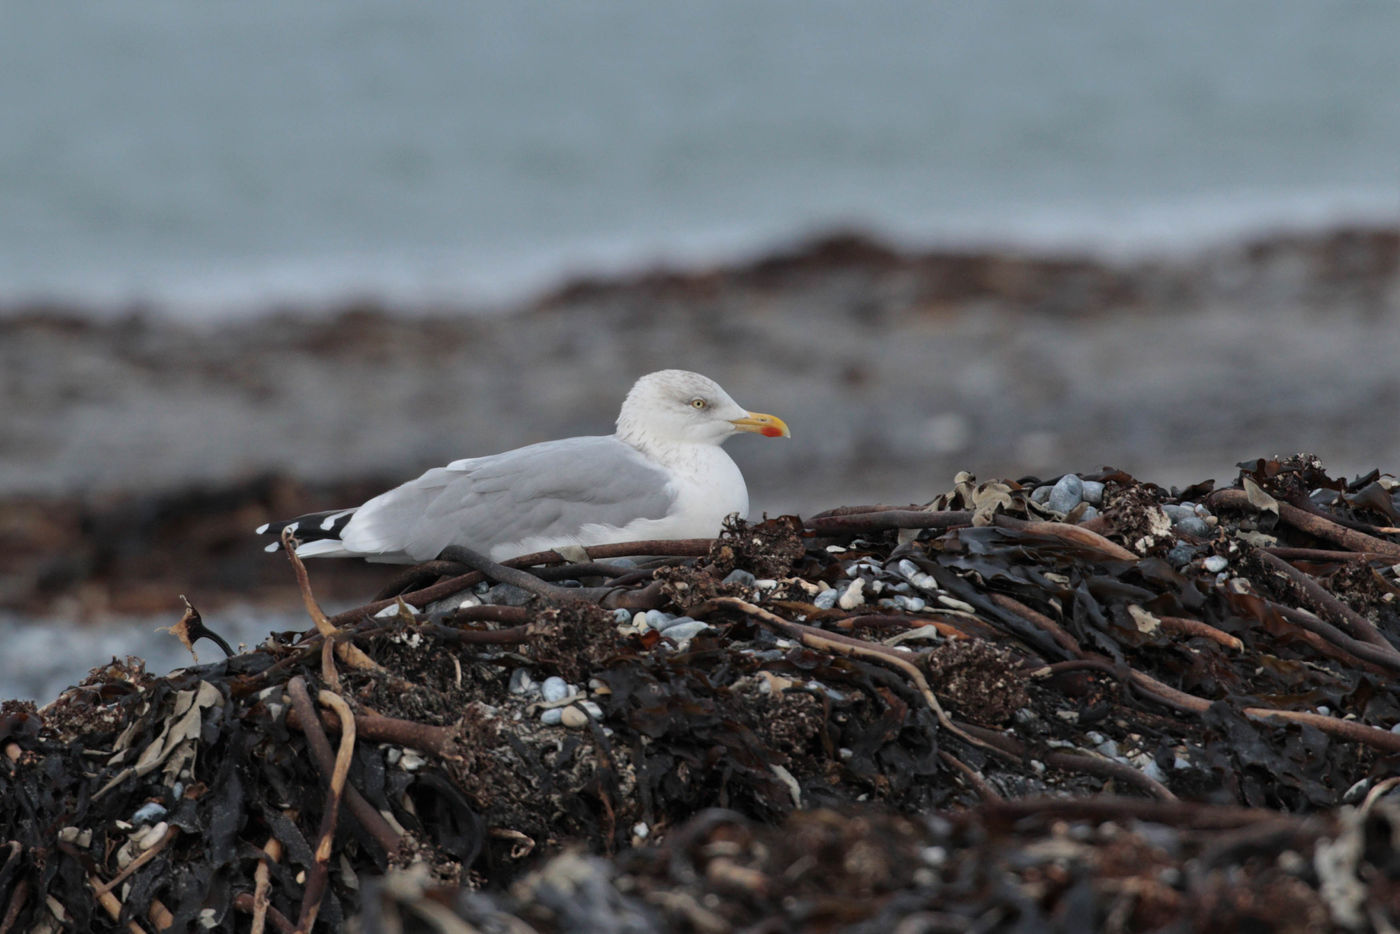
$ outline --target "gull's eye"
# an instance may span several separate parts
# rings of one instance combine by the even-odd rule
[[[702,398],[697,397],[691,400],[689,405],[698,410],[702,410],[708,407],[708,403]]]

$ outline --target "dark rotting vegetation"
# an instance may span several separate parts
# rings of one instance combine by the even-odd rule
[[[135,659],[109,664],[44,708],[10,701],[0,713],[0,930],[451,930],[443,911],[480,930],[891,930],[915,918],[924,930],[1037,928],[1130,930],[1383,928],[1400,920],[1394,841],[1400,808],[1391,795],[1400,740],[1397,484],[1386,474],[1334,480],[1313,456],[1246,462],[1231,489],[1166,490],[1111,469],[1080,477],[979,483],[967,476],[927,507],[849,507],[812,517],[730,523],[718,540],[593,549],[584,565],[545,552],[509,563],[531,579],[468,553],[401,578],[412,589],[327,620],[297,567],[314,630],[274,634],[253,652],[155,677]]]

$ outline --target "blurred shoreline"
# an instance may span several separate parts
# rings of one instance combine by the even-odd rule
[[[748,477],[753,513],[808,512],[855,501],[923,502],[948,489],[957,470],[1013,478],[1115,466],[1162,485],[1233,478],[1237,460],[1309,449],[1339,474],[1400,467],[1393,411],[1400,383],[1400,229],[1376,227],[1258,238],[1184,256],[1112,261],[1080,255],[1004,251],[902,250],[860,233],[838,232],[744,262],[703,268],[660,268],[627,277],[585,276],[500,316],[447,307],[391,308],[367,302],[327,312],[280,311],[212,326],[139,313],[102,321],[65,307],[14,308],[0,318],[0,561],[0,608],[98,614],[160,607],[187,585],[242,598],[289,585],[282,562],[262,554],[250,530],[268,517],[350,504],[445,461],[570,434],[609,433],[621,397],[638,374],[673,365],[699,370],[719,380],[744,406],[781,414],[794,428],[790,443],[742,437],[728,446]],[[320,573],[333,598],[361,594],[375,571],[329,561]]]

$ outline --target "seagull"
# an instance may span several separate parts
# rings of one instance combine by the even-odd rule
[[[537,551],[644,540],[714,537],[729,514],[747,515],[748,495],[742,472],[720,445],[737,432],[752,432],[767,437],[791,437],[787,424],[776,416],[748,411],[736,403],[715,381],[695,372],[667,369],[640,377],[625,397],[612,435],[576,437],[538,443],[497,454],[459,460],[427,472],[354,508],[315,513],[262,525],[256,533],[279,536],[287,528],[296,536],[298,557],[357,557],[373,562],[409,564],[435,559],[447,546],[459,545],[481,552],[498,561]],[[281,545],[274,541],[265,550],[276,551]]]

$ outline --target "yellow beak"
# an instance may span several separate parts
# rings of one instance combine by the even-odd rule
[[[768,414],[749,412],[746,416],[738,419],[730,420],[737,430],[758,433],[766,437],[790,437],[790,431],[787,425],[781,418]]]

